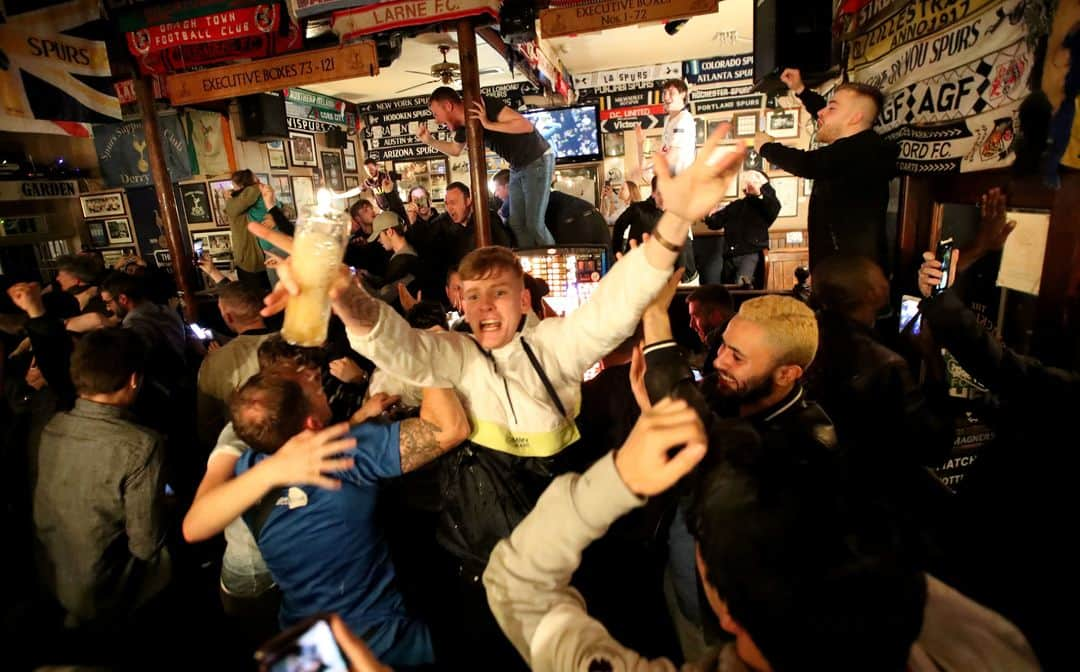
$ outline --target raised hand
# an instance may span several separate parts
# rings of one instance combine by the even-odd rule
[[[919,292],[925,297],[929,297],[940,282],[943,275],[941,271],[941,264],[932,252],[923,252],[924,261],[919,270],[918,277]],[[953,285],[959,266],[960,250],[954,249],[952,253],[952,269],[948,282],[948,286]]]
[[[411,310],[414,306],[422,300],[421,293],[414,297],[410,294],[405,283],[399,282],[396,284],[400,304],[403,310],[407,311]]]
[[[8,295],[17,307],[27,313],[29,317],[34,318],[44,316],[45,311],[40,283],[35,282],[14,283],[7,291]]]
[[[668,489],[695,467],[706,454],[707,439],[703,423],[695,410],[684,401],[665,398],[650,409],[643,412],[627,440],[615,455],[615,463],[618,473],[631,492],[639,496],[649,496],[658,494]],[[672,456],[671,450],[681,445],[685,446]]]
[[[417,139],[426,144],[430,142],[431,138],[431,133],[426,123],[420,122],[417,126],[417,130],[416,134]]]
[[[724,122],[708,139],[705,145],[698,153],[695,162],[678,176],[672,176],[665,157],[661,154],[655,154],[654,165],[666,211],[690,222],[704,218],[718,202],[723,200],[729,183],[737,177],[745,156],[745,147],[739,147],[731,151],[728,146],[721,145],[722,140],[730,130],[730,124]]]
[[[331,361],[329,365],[330,374],[337,379],[348,384],[357,383],[363,380],[366,374],[351,358],[343,357]]]
[[[970,254],[979,254],[998,251],[1003,248],[1008,237],[1016,227],[1016,222],[1007,220],[1007,198],[1000,188],[993,188],[981,197],[979,202],[980,214],[980,227],[972,250],[964,250]]]
[[[800,70],[792,68],[785,68],[780,75],[780,79],[794,94],[798,95],[804,90],[805,86],[802,79]]]

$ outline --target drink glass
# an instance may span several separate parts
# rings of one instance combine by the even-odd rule
[[[299,287],[299,294],[290,296],[286,307],[282,333],[284,339],[294,345],[306,347],[322,346],[326,339],[331,310],[329,291],[340,270],[350,227],[343,212],[332,210],[328,207],[316,206],[306,212],[297,222],[290,263],[292,276]]]

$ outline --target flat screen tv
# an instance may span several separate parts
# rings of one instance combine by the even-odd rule
[[[557,164],[577,163],[599,161],[603,158],[601,149],[597,105],[584,105],[571,107],[525,111],[523,115],[530,120],[555,151]]]

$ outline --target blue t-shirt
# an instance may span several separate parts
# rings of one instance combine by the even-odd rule
[[[418,665],[433,661],[431,640],[426,625],[408,615],[395,584],[395,572],[386,542],[374,519],[380,480],[401,476],[399,440],[400,422],[382,426],[368,421],[349,431],[358,444],[342,456],[355,458],[353,468],[336,474],[343,486],[336,491],[310,486],[289,486],[263,524],[257,543],[271,574],[282,590],[280,622],[284,628],[318,612],[337,612],[355,633],[363,639],[382,662],[391,665]],[[236,463],[236,475],[240,475],[269,455],[247,450]]]

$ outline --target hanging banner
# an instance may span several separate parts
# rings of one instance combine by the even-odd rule
[[[355,126],[355,115],[351,112],[346,112],[348,105],[342,100],[297,88],[285,89],[285,109],[288,128],[299,131],[324,133],[330,130]]]
[[[278,4],[272,4],[228,11],[179,22],[159,25],[126,34],[129,51],[134,55],[139,56],[175,47],[188,46],[269,34],[277,29],[279,17]]]
[[[226,117],[218,112],[195,110],[188,110],[186,116],[188,135],[194,156],[192,167],[192,174],[213,175],[230,173],[237,169],[232,142],[232,134]]]
[[[44,7],[37,5],[23,11],[9,6],[4,21],[0,23],[0,51],[4,61],[0,74],[0,114],[19,119],[102,123],[122,119],[120,105],[113,91],[112,78],[105,42],[85,38],[87,25],[101,20],[98,0],[74,0]]]
[[[941,32],[909,44],[877,61],[848,70],[851,80],[869,84],[884,91],[891,91],[961,66],[973,60],[1009,47],[1024,35],[1018,27],[1026,0],[1011,0],[998,7],[991,7],[966,21],[949,27]]]
[[[77,181],[37,181],[0,181],[0,201],[9,201],[32,200],[64,198],[75,198],[79,193]]]
[[[695,115],[712,113],[717,112],[724,112],[762,109],[764,102],[764,97],[760,94],[755,95],[745,96],[715,100],[694,102],[691,104],[692,110]]]
[[[658,86],[660,82],[682,77],[683,65],[680,61],[668,63],[592,72],[575,75],[574,80],[575,87],[579,90],[590,89],[614,85],[632,85],[633,87]]]
[[[226,66],[170,76],[167,81],[170,101],[174,105],[183,105],[292,87],[302,84],[311,84],[365,76],[375,76],[379,71],[374,42],[364,41],[351,45],[286,55],[250,63]]]
[[[144,130],[141,122],[128,122],[121,124],[98,125],[94,127],[94,141],[105,186],[127,188],[153,185]],[[159,126],[170,182],[188,178],[192,175],[186,139],[178,115],[159,116]]]
[[[885,134],[901,125],[916,123],[923,125],[955,120],[978,114],[1022,101],[1029,93],[1026,81],[1032,66],[1032,52],[1022,40],[1008,48],[941,74],[886,94],[883,108],[876,129]]]
[[[601,111],[632,107],[662,105],[662,92],[655,88],[646,88],[627,92],[589,98],[590,102],[594,101],[599,104]]]
[[[975,171],[1009,166],[1013,160],[1013,145],[1018,129],[1017,112],[1022,101],[1030,92],[1027,82],[1033,66],[1033,54],[1026,44],[1026,29],[1023,22],[1024,0],[995,0],[991,2],[955,3],[952,8],[961,18],[946,24],[931,33],[909,27],[895,34],[896,50],[888,50],[875,60],[867,59],[867,52],[851,55],[849,72],[852,80],[870,84],[883,90],[884,104],[876,129],[900,145],[899,169],[909,175]],[[868,32],[855,38],[873,47],[881,32],[897,26],[901,16],[938,11],[941,7],[913,3],[899,12],[890,14]]]
[[[717,0],[597,0],[579,2],[570,6],[547,9],[540,12],[541,31],[547,37],[554,37],[591,32],[655,21],[661,21],[717,12]]]
[[[316,109],[321,112],[335,114],[343,114],[347,105],[346,101],[298,88],[288,88],[283,91],[287,105],[292,104],[298,106],[303,106]]]
[[[119,32],[128,33],[143,29],[170,23],[178,23],[232,10],[248,8],[261,4],[267,4],[265,0],[186,0],[182,2],[131,0],[106,0],[105,4],[110,10],[110,17]]]
[[[170,47],[164,50],[151,52],[136,57],[140,70],[144,74],[166,74],[242,60],[262,58],[289,53],[299,50],[303,45],[303,35],[295,22],[290,21],[284,33],[279,29],[265,35],[261,33],[255,35],[204,43]]]
[[[909,2],[878,22],[875,26],[853,38],[849,43],[849,67],[855,67],[884,57],[902,46],[938,32],[965,20],[989,6],[1000,4],[1000,0],[941,0],[933,2]]]
[[[753,53],[739,55],[719,57],[708,59],[686,61],[683,65],[683,77],[688,84],[699,85],[707,85],[753,79]]]
[[[753,92],[753,83],[748,83],[744,85],[732,86],[724,86],[708,88],[696,88],[689,93],[689,101],[697,101],[714,100],[732,97],[751,95]]]
[[[290,10],[293,15],[299,19],[310,17],[316,15],[370,5],[380,0],[289,0]]]
[[[349,10],[334,12],[331,19],[331,25],[334,32],[344,39],[414,26],[430,24],[484,14],[497,18],[501,0],[399,0],[395,2],[382,2]]]

